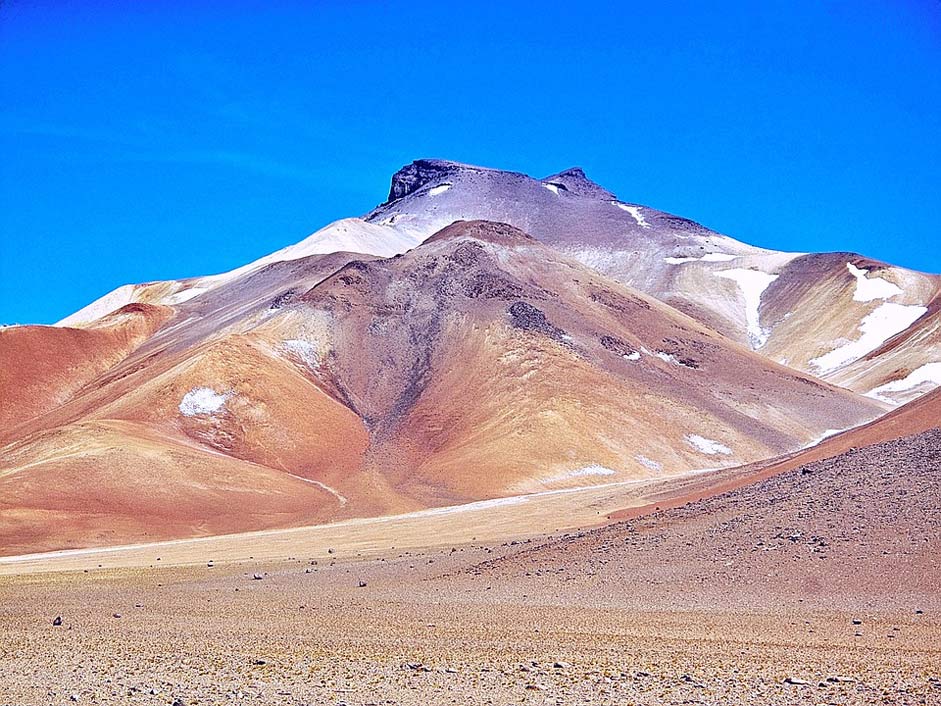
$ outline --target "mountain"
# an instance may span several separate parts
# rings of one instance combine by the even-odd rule
[[[896,406],[941,385],[941,277],[896,267],[853,253],[791,253],[758,248],[717,233],[690,220],[616,198],[612,193],[591,181],[580,168],[572,168],[539,180],[517,173],[441,160],[421,159],[394,173],[387,201],[360,219],[348,218],[329,225],[304,240],[228,273],[187,280],[123,286],[58,323],[67,326],[83,326],[131,301],[168,306],[199,295],[245,273],[271,263],[322,253],[349,251],[386,257],[406,251],[454,221],[482,219],[511,224],[599,272],[652,296],[775,361]]]
[[[934,414],[935,394],[917,399],[941,382],[939,277],[897,268],[849,253],[799,254],[755,248],[676,216],[619,200],[575,167],[543,179],[440,160],[418,160],[395,173],[387,201],[365,216],[332,223],[299,242],[224,274],[123,286],[54,325],[0,328],[0,546],[9,552],[246,531],[406,512],[550,490],[671,477],[712,469],[840,451],[889,408],[914,399],[883,421],[908,429],[910,415]]]
[[[551,489],[636,480],[756,461],[810,445],[832,429],[856,426],[883,413],[883,405],[775,363],[649,296],[628,288],[507,224],[476,221],[451,224],[404,254],[388,258],[340,252],[285,259],[270,258],[172,305],[132,303],[81,328],[23,327],[0,331],[0,366],[7,374],[4,396],[20,423],[2,431],[0,457],[0,546],[25,550],[210,534],[393,513]],[[146,340],[133,340],[118,363],[109,358],[85,375],[78,389],[42,391],[43,411],[18,394],[25,361],[38,360],[64,335],[93,335],[143,311],[161,314]],[[53,361],[32,379],[34,389],[47,379]]]
[[[366,222],[390,226],[420,240],[457,219],[485,219],[509,223],[610,277],[649,294],[776,361],[894,404],[905,402],[941,383],[941,278],[893,266],[850,253],[809,254],[781,252],[757,248],[711,231],[693,221],[615,198],[613,194],[590,181],[581,169],[573,168],[539,180],[515,173],[438,160],[418,160],[394,174],[388,200],[364,217]]]

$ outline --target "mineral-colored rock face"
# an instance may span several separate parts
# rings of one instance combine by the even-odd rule
[[[574,167],[545,178],[439,160],[418,160],[394,174],[389,200],[362,218],[343,218],[293,245],[227,273],[121,287],[54,327],[21,326],[0,331],[0,547],[4,553],[328,522],[675,475],[751,462],[799,450],[932,389],[941,379],[938,279],[844,253],[800,255],[754,248],[682,218],[618,199]]]

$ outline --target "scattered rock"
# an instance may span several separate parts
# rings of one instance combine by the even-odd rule
[[[254,579],[252,580],[262,580],[263,578],[264,577],[260,574],[255,573],[252,578]]]
[[[784,683],[791,685],[808,686],[810,682],[794,677],[790,676],[784,679]]]
[[[56,616],[52,622],[53,627],[54,626],[61,626],[63,622],[63,620],[61,616]]]

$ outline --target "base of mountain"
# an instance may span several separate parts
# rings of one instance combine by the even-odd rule
[[[483,545],[479,542],[421,550],[391,549],[366,557],[351,548],[314,559],[300,553],[291,560],[222,562],[207,553],[202,563],[185,567],[96,569],[107,553],[87,554],[88,570],[0,577],[0,695],[16,704],[117,703],[164,704],[230,703],[243,699],[269,704],[708,703],[737,704],[932,704],[941,699],[941,552],[941,517],[936,504],[941,485],[941,429],[812,462],[722,494],[594,530]]]

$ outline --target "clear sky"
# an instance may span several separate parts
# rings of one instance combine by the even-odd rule
[[[941,4],[936,0],[737,2],[389,2],[101,2],[94,0],[0,0],[0,323],[51,323],[120,284],[221,272],[295,241],[334,219],[364,213],[385,198],[391,173],[416,157],[441,157],[544,176],[575,164],[622,198],[686,216],[752,244],[791,250],[851,250],[917,269],[941,273]]]

